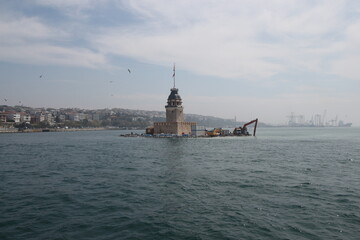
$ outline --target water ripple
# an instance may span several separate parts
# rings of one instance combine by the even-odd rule
[[[324,137],[314,137],[310,140],[303,136],[295,136],[285,130],[270,130],[268,136],[254,138],[204,139],[176,139],[118,138],[118,132],[110,131],[99,132],[59,133],[15,135],[8,139],[0,138],[1,153],[0,184],[0,239],[355,239],[359,236],[360,214],[359,139],[355,137],[340,139],[339,133],[328,132]],[[283,131],[280,136],[277,131]]]

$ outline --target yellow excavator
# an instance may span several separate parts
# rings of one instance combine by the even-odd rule
[[[223,129],[220,128],[214,128],[213,130],[209,130],[207,131],[207,135],[211,137],[218,136],[221,134],[221,130]]]

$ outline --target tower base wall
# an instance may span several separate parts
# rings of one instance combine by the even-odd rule
[[[194,122],[155,122],[154,125],[154,133],[155,135],[160,134],[174,134],[179,136],[185,134],[191,135],[191,127],[197,124]]]

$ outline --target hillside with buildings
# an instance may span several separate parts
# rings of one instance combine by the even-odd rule
[[[112,127],[123,129],[144,129],[156,122],[165,121],[166,116],[164,111],[155,111],[135,110],[115,108],[111,109],[97,109],[93,110],[74,108],[62,108],[58,109],[52,108],[37,108],[22,106],[14,106],[0,105],[0,129],[11,128],[25,129],[40,128],[89,128]],[[244,122],[237,122],[235,123],[233,119],[224,119],[215,117],[192,114],[185,114],[185,120],[191,122],[197,122],[199,125],[207,127],[233,127],[241,125]]]

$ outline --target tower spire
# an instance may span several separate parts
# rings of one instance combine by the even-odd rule
[[[175,64],[174,62],[173,69],[173,84],[174,84],[173,88],[175,88]]]

